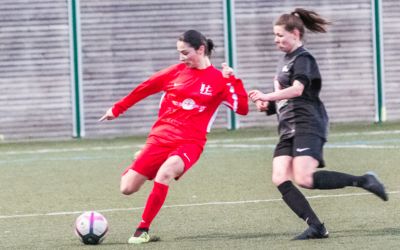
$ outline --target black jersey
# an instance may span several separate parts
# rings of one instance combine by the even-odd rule
[[[279,124],[278,130],[281,138],[290,138],[296,135],[303,134],[315,134],[326,140],[328,129],[328,117],[324,106],[319,97],[322,82],[321,77],[317,63],[313,56],[303,47],[300,47],[294,51],[285,55],[280,61],[277,68],[276,76],[279,83],[278,88],[283,89],[293,85],[294,80],[297,80],[304,85],[304,90],[301,96],[293,98],[278,101],[275,103]]]

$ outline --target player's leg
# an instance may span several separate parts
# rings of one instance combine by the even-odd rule
[[[307,168],[300,167],[300,170],[296,172],[296,181],[301,187],[312,189],[337,189],[349,186],[360,187],[365,189],[376,195],[385,201],[388,199],[383,184],[378,179],[375,174],[370,172],[361,176],[357,176],[339,172],[331,171],[316,171],[312,169],[307,173]],[[324,167],[323,152],[323,146],[325,142],[322,138],[314,135],[303,135],[297,137],[294,141],[294,155],[298,161],[312,162],[312,160],[306,158],[311,156],[311,157],[318,161],[318,167]],[[305,166],[308,164],[299,162],[300,163],[295,165]],[[296,156],[304,156],[305,158]]]
[[[293,160],[293,177],[296,184],[304,188],[308,188],[308,189],[312,188],[313,184],[313,175],[316,171],[316,170],[319,165],[319,161],[314,158],[315,157],[305,155],[303,156],[295,156]]]
[[[146,203],[142,216],[142,220],[139,224],[134,235],[130,238],[128,242],[134,244],[140,244],[152,241],[148,233],[150,225],[160,210],[166,199],[168,192],[170,182],[174,179],[178,179],[186,171],[197,161],[202,151],[202,147],[195,145],[183,145],[172,152],[166,161],[162,164],[157,173],[154,180],[154,185]]]
[[[142,216],[142,220],[138,227],[141,228],[148,229],[152,221],[159,211],[164,203],[165,200],[168,193],[169,185],[170,181],[183,173],[184,169],[184,163],[182,159],[177,155],[173,155],[166,160],[157,173],[154,183],[153,188],[149,196]]]
[[[274,152],[272,179],[273,183],[275,184],[282,195],[282,198],[284,201],[294,213],[307,222],[320,223],[318,217],[317,217],[304,196],[300,191],[292,182],[292,180],[295,180],[294,165],[294,160],[293,156],[294,152],[294,137],[289,139],[281,139],[277,145]]]
[[[282,195],[283,200],[296,215],[306,221],[309,226],[307,230],[300,235],[295,238],[296,239],[323,238],[328,237],[328,233],[323,225],[311,207],[309,203],[305,197],[300,191],[292,182],[289,178],[285,179],[281,179],[281,183],[276,182],[277,178],[273,178],[274,182],[277,186]],[[303,171],[310,171],[312,174],[312,169],[315,169],[317,165],[312,160],[311,162],[299,161],[297,157],[293,158],[288,156],[280,156],[274,158],[273,165],[273,175],[276,175],[276,172],[283,171],[281,170],[284,167],[292,169],[291,173],[291,177],[296,181],[299,177],[297,176],[299,168],[302,167],[306,170]],[[300,163],[307,164],[309,169],[305,169],[307,167],[298,165]]]
[[[160,167],[166,160],[171,151],[171,148],[159,145],[153,144],[145,144],[141,149],[134,154],[134,160],[130,166],[126,168],[122,175],[120,185],[120,189],[123,194],[129,195],[137,192],[146,180],[150,180],[154,179]]]
[[[146,144],[143,148],[134,153],[134,160],[130,167],[126,168],[121,177],[120,184],[120,190],[122,194],[129,195],[134,193],[138,191],[145,182],[147,180],[151,178],[151,174],[150,170],[155,167],[149,165],[149,162],[157,162],[152,154],[148,153],[158,150],[152,145]]]
[[[160,210],[165,201],[168,193],[169,185],[170,181],[183,173],[184,169],[184,163],[182,159],[177,155],[173,155],[166,160],[162,165],[158,171],[154,181],[153,189],[149,195],[142,215],[142,219],[137,228],[133,236],[129,239],[128,243],[133,244],[139,244],[146,243],[151,241],[150,235],[148,233],[150,225]]]
[[[322,149],[325,141],[320,137],[313,135],[298,135],[293,139],[292,150],[293,161],[292,163],[293,179],[296,184],[302,187],[309,188],[313,185],[313,175],[317,168],[323,166],[324,162],[322,156]],[[328,233],[324,226],[319,219],[302,193],[297,189],[294,193],[298,193],[296,199],[294,194],[292,198],[294,204],[297,204],[297,213],[299,217],[306,221],[309,226],[303,233],[293,239],[300,240],[315,238],[324,238],[328,237]]]
[[[361,176],[357,176],[339,172],[331,171],[318,171],[313,174],[313,182],[312,189],[336,189],[343,188],[349,186],[360,187],[376,195],[382,199],[382,200],[387,201],[388,199],[384,186],[373,172],[369,172]]]

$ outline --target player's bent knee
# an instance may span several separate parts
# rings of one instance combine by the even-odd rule
[[[133,190],[125,186],[121,186],[120,188],[120,192],[125,195],[129,195],[133,193],[132,191]]]
[[[123,195],[129,195],[133,193],[134,192],[132,192],[129,190],[125,188],[121,188],[120,190]]]
[[[136,185],[129,182],[129,179],[123,179],[125,178],[121,179],[120,190],[121,193],[125,195],[130,195],[140,190],[141,185]]]
[[[121,185],[120,190],[121,193],[125,195],[130,195],[138,191],[139,191],[140,187],[131,186],[127,185]]]
[[[273,176],[272,181],[272,182],[275,186],[279,186],[282,182],[279,178],[274,178]]]
[[[129,170],[121,177],[120,186],[120,192],[125,195],[129,195],[134,193],[140,190],[141,187],[145,182],[148,178],[145,176],[138,173],[133,170]]]
[[[156,179],[156,181],[162,183],[166,184],[169,183],[172,179],[176,177],[176,175],[171,172],[162,172],[164,173],[157,174]]]
[[[272,183],[276,186],[278,186],[287,181],[290,180],[290,179],[285,176],[279,175],[273,175],[272,178]]]
[[[295,176],[294,180],[297,185],[303,188],[309,189],[312,188],[313,184],[312,182],[312,178],[307,176]]]

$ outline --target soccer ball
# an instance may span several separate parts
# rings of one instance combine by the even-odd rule
[[[108,231],[108,223],[105,217],[101,214],[97,212],[93,211],[88,211],[90,212],[85,212],[79,216],[76,220],[75,225],[75,233],[78,237],[84,244],[93,245],[100,244],[104,239]]]

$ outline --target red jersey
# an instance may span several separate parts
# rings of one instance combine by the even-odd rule
[[[149,134],[148,143],[176,144],[185,143],[195,143],[204,146],[206,139],[206,135],[210,128],[219,105],[223,103],[237,113],[243,115],[248,114],[248,99],[247,94],[240,79],[237,79],[232,76],[229,78],[224,78],[221,71],[217,69],[212,65],[202,70],[188,67],[182,63],[167,68],[158,72],[139,85],[129,94],[118,102],[114,104],[112,111],[116,118],[133,105],[148,96],[164,90],[160,106],[158,117]]]

